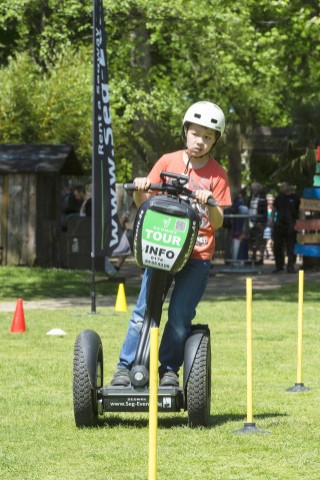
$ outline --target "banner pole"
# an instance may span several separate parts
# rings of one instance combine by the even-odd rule
[[[96,297],[95,274],[95,207],[95,170],[94,166],[95,160],[95,105],[94,103],[96,70],[96,63],[95,40],[96,18],[96,5],[95,0],[93,0],[93,32],[92,36],[93,52],[93,61],[92,84],[93,89],[92,112],[92,176],[91,180],[92,184],[92,202],[91,225],[91,312],[92,314],[96,313]]]
[[[96,257],[92,256],[92,268],[91,266],[92,274],[92,280],[91,299],[91,313],[94,314],[96,313],[96,292],[95,273],[95,258]]]

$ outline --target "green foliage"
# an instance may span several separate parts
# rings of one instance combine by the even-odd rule
[[[319,88],[319,61],[320,51],[318,36],[320,20],[318,9],[313,0],[301,1],[242,0],[235,2],[231,0],[179,0],[169,4],[163,0],[128,0],[121,2],[104,0],[105,11],[111,103],[118,181],[127,178],[130,173],[145,172],[164,151],[181,147],[180,127],[183,114],[191,103],[200,99],[210,99],[219,104],[227,114],[227,124],[240,123],[242,132],[249,131],[257,125],[282,126],[294,124],[297,104],[316,112],[320,103]],[[90,167],[91,123],[92,41],[91,36],[92,2],[41,0],[3,0],[0,6],[0,81],[3,86],[0,95],[0,142],[61,142],[74,144],[77,153]],[[309,120],[314,129],[308,145],[314,147],[319,138],[319,122],[314,114]],[[229,150],[220,146],[217,155],[224,163]],[[288,164],[293,158],[285,157],[284,162]],[[294,160],[302,155],[294,152]]]
[[[65,143],[74,145],[80,158],[87,161],[89,167],[91,155],[91,110],[90,53],[88,49],[83,49],[76,52],[70,47],[56,61],[49,74],[41,74],[41,68],[26,54],[18,54],[15,59],[10,58],[7,68],[0,70],[0,82],[3,87],[0,98],[0,137],[3,143]]]
[[[91,102],[92,91],[90,73],[91,56],[88,48],[76,51],[72,48],[67,48],[63,55],[60,55],[50,73],[42,84],[43,89],[40,95],[36,100],[41,113],[41,122],[40,127],[43,133],[43,137],[51,142],[72,144],[76,146],[77,152],[81,158],[90,162],[92,137],[91,124],[92,113]],[[72,87],[72,95],[69,94]]]
[[[47,71],[57,60],[58,56],[69,45],[75,43],[79,47],[90,42],[91,34],[91,23],[92,7],[91,2],[79,2],[75,0],[68,0],[60,3],[55,0],[3,0],[0,6],[0,30],[1,46],[0,55],[1,63],[5,64],[7,59],[15,52],[27,52]]]

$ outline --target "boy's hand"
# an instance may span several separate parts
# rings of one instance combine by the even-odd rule
[[[210,198],[214,198],[212,192],[208,190],[195,190],[194,193],[195,198],[197,199],[198,203],[203,204],[207,204],[209,199]]]
[[[147,193],[149,188],[151,184],[150,180],[146,177],[136,177],[133,182],[135,186],[136,191],[135,189],[133,196],[136,206],[139,208],[142,203],[149,198],[150,194],[148,193]]]
[[[151,184],[150,180],[146,177],[136,177],[133,182],[136,188],[136,190],[140,190],[147,191],[149,188]]]

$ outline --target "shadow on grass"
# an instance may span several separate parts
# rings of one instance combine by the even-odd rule
[[[234,414],[224,414],[220,415],[212,416],[210,418],[210,424],[213,428],[217,426],[232,422],[236,422],[241,421],[246,422],[247,418],[247,416],[246,415]],[[282,417],[286,417],[287,415],[288,414],[278,413],[266,413],[264,414],[258,414],[254,416],[254,421],[259,419],[261,420]]]
[[[116,428],[121,427],[143,429],[148,428],[149,424],[148,418],[141,418],[137,419],[131,418],[125,418],[120,415],[115,415],[113,414],[109,417],[105,416],[104,418],[99,420],[99,427]],[[184,428],[188,427],[188,422],[187,413],[181,413],[173,416],[167,415],[158,417],[158,429]],[[205,429],[212,429],[228,423],[246,421],[246,415],[234,414],[224,414],[220,415],[210,415],[209,424]],[[285,417],[288,415],[281,413],[267,413],[255,415],[254,421],[281,417]],[[133,416],[134,412],[132,412]]]
[[[119,427],[132,428],[143,429],[148,428],[149,424],[148,418],[140,419],[129,418],[131,419],[125,418],[110,416],[109,418],[105,418],[99,421],[99,427],[117,428]],[[168,416],[164,417],[158,417],[158,429],[168,429],[180,427],[186,428],[188,424],[187,416]]]

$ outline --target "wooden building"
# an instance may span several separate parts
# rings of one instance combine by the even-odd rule
[[[79,176],[83,173],[81,164],[77,158],[71,146],[65,145],[18,145],[8,144],[0,146],[0,241],[2,265],[20,265],[50,267],[61,267],[61,219],[62,197],[61,192],[63,180],[68,176]]]

